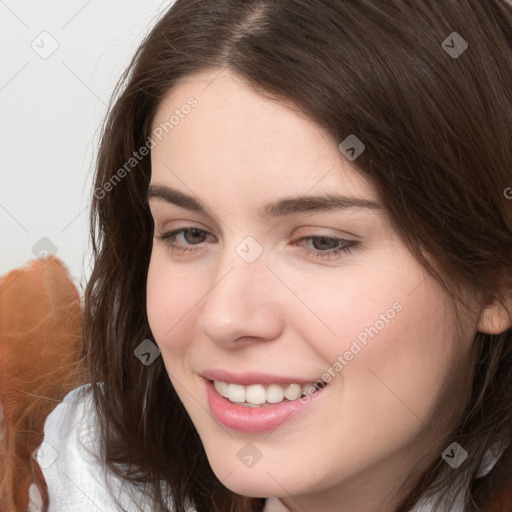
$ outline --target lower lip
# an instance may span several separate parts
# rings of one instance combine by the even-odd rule
[[[205,381],[208,401],[210,409],[215,418],[224,426],[231,429],[248,433],[261,433],[274,430],[281,425],[289,421],[307,408],[316,399],[323,389],[319,390],[313,397],[312,395],[307,403],[302,403],[298,400],[285,401],[267,406],[257,408],[242,406],[231,402],[219,394],[211,381]]]

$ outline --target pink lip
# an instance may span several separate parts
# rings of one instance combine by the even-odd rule
[[[320,392],[311,397],[306,403],[302,403],[298,400],[284,401],[280,403],[258,408],[252,408],[239,405],[233,403],[219,394],[211,381],[205,380],[207,397],[210,410],[214,416],[221,424],[227,428],[248,433],[253,434],[271,431],[288,421],[307,409],[318,396]],[[258,382],[263,383],[260,379]],[[276,382],[275,378],[272,382]]]
[[[321,379],[315,378],[308,380],[297,377],[287,377],[274,374],[267,374],[254,372],[250,372],[241,374],[235,374],[225,370],[219,369],[212,369],[200,372],[200,374],[204,379],[232,383],[247,386],[254,384],[293,384],[291,383],[302,384],[313,383]]]

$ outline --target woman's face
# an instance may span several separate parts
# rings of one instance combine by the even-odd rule
[[[432,450],[432,444],[463,404],[471,342],[476,332],[476,314],[466,314],[458,341],[452,308],[445,292],[413,257],[393,231],[372,185],[357,172],[326,131],[305,117],[257,93],[232,74],[215,71],[194,75],[171,90],[154,119],[150,205],[156,227],[147,284],[147,306],[150,325],[171,381],[199,433],[214,472],[225,486],[244,496],[279,496],[292,509],[298,503],[309,510],[331,510],[370,510],[401,482],[418,459],[441,457],[441,450]],[[300,400],[297,393],[322,379],[328,385]],[[250,400],[254,407],[234,403]]]

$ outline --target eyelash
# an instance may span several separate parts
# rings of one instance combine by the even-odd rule
[[[331,249],[323,251],[315,249],[306,249],[302,248],[301,251],[307,255],[317,257],[321,259],[332,259],[343,253],[350,253],[359,248],[360,242],[352,240],[348,240],[335,237],[319,236],[307,236],[299,239],[298,241],[307,240],[316,240],[321,239],[333,241],[344,242],[341,246]],[[172,252],[178,252],[183,254],[188,253],[195,252],[197,249],[189,247],[179,248],[174,241],[177,235],[187,231],[195,230],[206,234],[209,232],[193,227],[186,228],[180,228],[155,236],[166,244]],[[196,246],[200,244],[192,244]]]

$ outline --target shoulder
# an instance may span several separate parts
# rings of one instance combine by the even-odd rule
[[[84,385],[71,391],[46,419],[44,430],[44,440],[36,452],[36,456],[47,484],[50,503],[49,512],[84,512],[94,510],[105,512],[117,512],[114,497],[127,512],[150,511],[151,506],[143,495],[125,482],[121,482],[115,475],[109,474],[99,457],[99,443],[96,412],[90,385]]]

